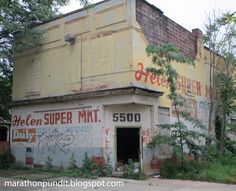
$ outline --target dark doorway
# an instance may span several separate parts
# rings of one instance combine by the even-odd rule
[[[139,158],[140,142],[140,129],[138,128],[117,128],[117,163],[122,164],[124,164],[128,163],[129,158],[130,160],[131,158],[133,162],[139,162]]]

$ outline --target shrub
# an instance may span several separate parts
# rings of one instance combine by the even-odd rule
[[[10,150],[9,150],[1,154],[0,155],[0,169],[8,169],[15,161],[15,159],[13,155],[12,155]]]
[[[52,171],[53,165],[52,167],[52,162],[53,160],[49,155],[46,159],[45,163],[46,167],[46,171]]]
[[[74,156],[73,152],[70,158],[70,160],[69,169],[73,169],[78,168],[76,164],[76,161],[74,157]]]
[[[112,176],[112,166],[110,161],[110,157],[108,157],[105,165],[105,174],[104,175],[108,177]]]
[[[125,165],[123,177],[122,175],[122,178],[130,179],[139,180],[143,180],[147,179],[147,175],[143,172],[138,169],[135,169],[135,166],[133,162],[131,161],[133,160],[129,160],[127,165]]]
[[[87,153],[85,153],[85,158],[84,156],[83,163],[81,169],[81,171],[83,175],[83,176],[87,177],[94,176],[93,169],[94,169],[94,165],[91,159],[89,158]]]
[[[188,160],[184,160],[184,162],[182,165],[178,165],[178,164],[175,160],[171,159],[167,159],[163,161],[162,160],[161,167],[161,171],[160,169],[161,176],[165,178],[182,179],[196,179],[196,178],[201,170],[204,166],[204,164],[203,163],[199,163],[199,161]]]

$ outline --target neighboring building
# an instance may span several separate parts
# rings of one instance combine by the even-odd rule
[[[9,138],[9,134],[10,122],[5,120],[1,117],[0,118],[0,153],[4,153],[5,151],[9,150],[9,144],[10,146]]]
[[[178,84],[178,90],[188,98],[188,108],[192,116],[201,119],[207,126],[209,107],[209,52],[202,44],[202,32],[198,29],[194,29],[191,33],[164,15],[162,11],[145,1],[141,0],[106,0],[87,10],[79,10],[59,17],[38,27],[44,31],[44,40],[41,47],[26,51],[15,56],[13,84],[13,96],[11,146],[13,155],[16,157],[16,161],[32,165],[44,165],[47,157],[51,157],[55,166],[68,166],[73,153],[79,166],[86,152],[91,156],[97,157],[110,158],[114,169],[119,162],[124,163],[130,158],[139,163],[145,172],[152,172],[150,162],[152,158],[152,152],[147,148],[147,144],[155,133],[159,131],[155,124],[167,123],[175,120],[175,116],[172,112],[171,104],[167,96],[167,81],[165,77],[158,78],[146,73],[145,68],[152,66],[151,58],[147,57],[145,49],[149,43],[154,44],[173,43],[187,56],[194,58],[196,62],[196,67],[183,65],[176,69],[179,73]],[[159,149],[159,158],[169,157],[170,152],[168,148]]]

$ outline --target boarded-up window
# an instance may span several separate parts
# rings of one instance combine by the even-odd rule
[[[158,123],[161,124],[168,124],[170,121],[170,109],[167,107],[163,107],[159,106],[158,109]]]
[[[40,72],[41,68],[40,64],[40,60],[36,59],[34,60],[32,60],[26,63],[26,81],[27,79],[26,88],[26,96],[32,96],[39,95],[40,93]]]

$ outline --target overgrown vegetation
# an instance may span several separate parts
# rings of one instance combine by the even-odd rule
[[[50,172],[51,171],[53,170],[53,165],[52,164],[53,160],[49,155],[46,159],[45,164],[45,170]]]
[[[205,160],[200,161],[192,160],[187,160],[185,161],[183,166],[181,167],[177,165],[176,166],[176,161],[169,159],[162,162],[161,169],[161,175],[163,178],[180,179],[186,179],[195,180],[208,181],[226,183],[236,183],[236,156],[232,155],[221,156],[219,151],[216,148],[216,146],[212,146],[208,151],[205,156]]]
[[[204,129],[205,127],[200,120],[196,119],[188,112],[186,108],[187,98],[177,93],[176,85],[178,74],[176,70],[173,66],[173,61],[177,64],[194,64],[193,60],[188,58],[181,54],[180,50],[173,45],[169,44],[165,44],[161,46],[148,46],[146,50],[148,55],[151,56],[153,64],[160,68],[148,68],[147,71],[157,76],[163,75],[167,77],[169,92],[168,96],[172,104],[173,109],[176,117],[176,122],[169,124],[159,124],[158,126],[164,129],[168,129],[170,133],[169,137],[161,135],[157,135],[153,137],[151,143],[149,143],[150,147],[157,143],[157,140],[159,140],[158,145],[163,141],[163,143],[171,143],[173,155],[181,160],[181,166],[184,167],[184,146],[188,149],[190,154],[191,154],[197,158],[201,151],[203,146],[201,145],[200,138],[205,137]],[[191,124],[191,127],[187,126],[186,123]]]
[[[188,179],[220,182],[227,183],[236,183],[236,151],[235,142],[231,140],[227,135],[227,128],[232,131],[235,125],[228,125],[227,120],[235,109],[236,87],[236,78],[235,74],[236,62],[235,55],[229,51],[234,51],[236,39],[235,30],[235,25],[231,25],[224,31],[228,34],[223,34],[225,40],[218,42],[211,39],[211,45],[218,46],[211,49],[210,78],[210,83],[216,91],[210,93],[210,110],[209,123],[212,123],[212,113],[215,112],[218,116],[216,119],[216,141],[212,138],[212,125],[208,125],[208,135],[206,136],[206,132],[204,127],[200,121],[196,119],[187,112],[185,105],[187,102],[186,98],[176,92],[177,71],[172,66],[181,63],[190,63],[192,62],[182,56],[178,49],[172,45],[152,46],[147,46],[147,54],[152,57],[152,63],[158,67],[148,68],[147,71],[157,76],[166,75],[169,87],[169,98],[172,104],[172,108],[176,121],[171,124],[167,124],[157,125],[161,128],[169,130],[170,134],[166,139],[162,134],[154,136],[148,147],[152,148],[163,143],[169,143],[172,148],[173,158],[162,161],[161,166],[161,176],[167,178]],[[223,26],[230,24],[225,21],[226,16],[231,16],[226,14],[216,20],[216,24]],[[222,54],[215,49],[222,43],[224,45]],[[208,29],[214,31],[208,37],[218,31],[215,25]],[[216,92],[218,95],[218,104],[212,99]],[[217,144],[212,151],[211,143],[215,141]],[[184,150],[190,154],[191,158],[185,157]],[[208,147],[203,144],[206,137]],[[235,23],[235,19],[230,21]],[[215,60],[219,56],[219,61]],[[225,63],[220,65],[220,61]],[[217,110],[213,109],[217,106]]]
[[[126,164],[124,169],[124,173],[122,177],[124,178],[138,180],[143,180],[147,179],[147,175],[142,171],[139,169],[134,167],[136,166],[134,164],[131,159],[130,161],[129,159],[128,164]]]
[[[220,130],[219,148],[222,155],[226,150],[224,145],[226,140],[227,134],[227,130],[226,130],[229,117],[235,110],[236,87],[236,59],[235,55],[236,51],[236,29],[235,12],[217,13],[214,11],[212,15],[208,19],[205,29],[204,42],[206,46],[208,46],[210,53],[209,73],[209,77],[210,85],[212,89],[210,92],[210,106],[209,115],[208,132],[211,136],[214,124],[213,122],[214,116],[218,116],[221,123],[221,127],[216,131]],[[209,146],[211,141],[209,141]]]
[[[10,0],[1,0],[0,21],[0,117],[7,121],[10,121],[10,113],[9,111],[11,103],[12,74],[13,70],[13,53],[21,52],[26,49],[38,46],[40,46],[43,38],[43,32],[38,29],[32,27],[39,24],[40,24],[60,14],[58,10],[62,6],[67,4],[68,0],[53,0],[35,1],[31,0],[26,1]],[[90,0],[79,0],[81,6],[86,7],[90,6],[91,2]]]
[[[15,158],[14,157],[11,153],[9,149],[8,151],[4,152],[5,153],[0,154],[0,169],[6,169],[10,168],[13,163],[15,162]]]
[[[84,178],[94,178],[102,176],[111,176],[112,174],[112,167],[110,163],[110,159],[108,158],[105,164],[104,164],[102,160],[95,164],[93,160],[89,157],[87,153],[85,153],[82,163],[81,167],[79,167],[77,166],[75,158],[73,154],[72,155],[70,159],[70,163],[68,171],[63,171],[64,175],[68,176]]]

